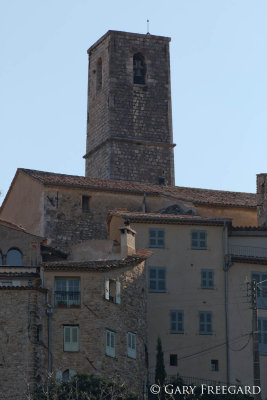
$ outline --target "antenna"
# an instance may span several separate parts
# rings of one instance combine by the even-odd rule
[[[149,19],[147,19],[147,35],[151,34],[149,32]]]

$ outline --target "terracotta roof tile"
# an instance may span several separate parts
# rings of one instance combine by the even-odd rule
[[[172,186],[162,186],[143,183],[111,180],[103,180],[79,176],[61,174],[34,170],[26,169],[17,169],[30,176],[45,185],[62,186],[68,186],[79,188],[101,190],[120,192],[128,192],[137,194],[142,193],[158,196],[160,195],[174,198],[177,200],[193,202],[195,204],[210,204],[216,206],[228,206],[254,208],[257,206],[256,199],[256,194],[252,193],[235,192],[218,190]]]
[[[144,261],[152,255],[150,251],[143,249],[138,251],[138,253],[134,255],[126,257],[125,259],[117,260],[108,260],[86,261],[79,262],[75,261],[68,261],[48,262],[39,264],[47,271],[54,270],[69,270],[92,271],[104,271],[121,268],[128,266],[136,265]]]
[[[175,215],[171,214],[151,213],[132,212],[124,209],[119,209],[115,210],[112,210],[108,212],[107,221],[109,222],[112,216],[118,216],[122,218],[129,219],[130,222],[145,222],[145,221],[157,223],[165,223],[186,224],[195,224],[218,225],[222,225],[226,222],[227,223],[231,223],[231,219],[213,218],[204,217],[188,215]]]

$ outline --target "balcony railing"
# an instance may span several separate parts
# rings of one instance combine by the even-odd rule
[[[230,245],[229,248],[229,254],[235,256],[241,256],[259,258],[267,258],[267,248],[260,247],[246,246],[234,245]]]
[[[80,292],[64,291],[55,291],[54,296],[55,303],[55,307],[61,307],[65,308],[78,307],[80,306]]]

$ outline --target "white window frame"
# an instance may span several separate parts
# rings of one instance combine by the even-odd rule
[[[118,280],[110,279],[109,277],[105,277],[105,291],[104,296],[106,300],[119,304],[121,303],[121,284]],[[111,280],[115,285],[115,297],[111,296],[110,292],[111,284]]]
[[[108,329],[106,329],[106,355],[110,356],[111,357],[115,357],[115,332]]]
[[[78,352],[79,350],[79,326],[75,325],[64,325],[64,341],[63,339],[64,347],[64,351],[71,352]]]
[[[136,359],[136,334],[131,332],[128,332],[127,335],[127,353],[128,357]]]

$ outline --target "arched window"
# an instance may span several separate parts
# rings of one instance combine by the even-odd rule
[[[67,382],[71,380],[72,380],[72,379],[76,374],[77,373],[73,370],[70,370],[69,369],[65,370],[62,374],[62,380],[63,382]]]
[[[146,72],[146,65],[144,56],[140,53],[136,53],[133,57],[133,80],[134,84],[145,84]]]
[[[62,381],[64,382],[68,382],[70,380],[70,376],[69,372],[70,372],[68,369],[66,370],[62,373]]]
[[[22,253],[17,249],[11,249],[7,252],[6,265],[13,266],[21,266],[23,265],[22,260]]]
[[[97,62],[97,68],[96,73],[97,71],[97,76],[96,87],[97,91],[101,90],[102,86],[102,60],[100,57]]]
[[[1,251],[0,252],[0,266],[4,265],[3,264],[3,257]]]

